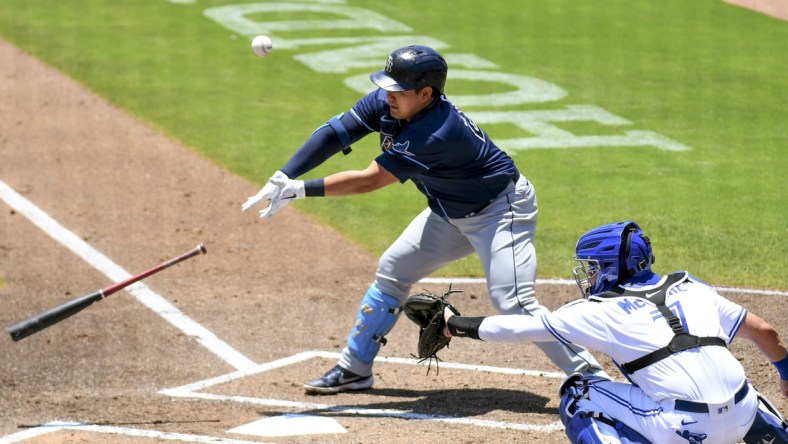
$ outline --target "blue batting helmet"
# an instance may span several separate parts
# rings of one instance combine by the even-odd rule
[[[650,240],[634,221],[625,221],[600,226],[584,234],[577,242],[575,258],[581,265],[573,269],[576,281],[584,296],[597,295],[606,291],[630,278],[640,276],[651,272],[651,266],[654,262]]]
[[[394,50],[388,58],[384,70],[378,71],[370,75],[372,82],[386,91],[400,91],[415,90],[430,86],[438,93],[443,92],[447,76],[448,67],[442,56],[435,50],[427,46],[413,45]]]

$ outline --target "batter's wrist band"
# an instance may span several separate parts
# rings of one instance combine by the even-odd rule
[[[321,197],[325,196],[324,177],[319,179],[309,179],[304,182],[305,196],[308,197]]]
[[[788,356],[785,357],[785,358],[779,361],[773,362],[773,364],[777,369],[779,373],[782,380],[788,380]]]

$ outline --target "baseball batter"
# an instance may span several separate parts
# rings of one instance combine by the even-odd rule
[[[373,73],[369,78],[379,87],[360,100],[347,112],[334,117],[316,130],[285,166],[275,173],[257,195],[250,197],[241,207],[245,211],[257,203],[268,201],[268,205],[260,211],[260,218],[269,218],[291,201],[305,197],[350,195],[370,192],[396,182],[410,181],[427,197],[428,207],[416,217],[380,259],[375,279],[361,301],[357,316],[338,364],[321,377],[305,384],[307,393],[322,394],[370,388],[373,384],[372,365],[381,345],[399,317],[401,306],[415,283],[447,264],[477,252],[485,269],[490,300],[500,313],[536,316],[547,312],[535,299],[536,255],[533,242],[537,213],[537,203],[533,186],[518,170],[512,159],[495,145],[488,135],[443,95],[448,65],[438,52],[426,46],[409,46],[392,51],[383,70]],[[321,179],[295,180],[338,152],[349,153],[351,144],[373,132],[379,133],[381,152],[365,170],[340,172]],[[599,365],[589,353],[580,347],[555,341],[538,344],[552,361],[566,372],[603,373]]]
[[[787,443],[786,425],[778,411],[748,383],[742,366],[726,347],[736,336],[751,339],[779,370],[782,394],[788,397],[788,361],[785,344],[774,328],[761,318],[716,293],[713,288],[684,272],[660,276],[651,271],[653,259],[650,241],[635,222],[629,221],[601,226],[583,235],[577,244],[575,259],[582,264],[575,268],[575,276],[585,298],[538,317],[498,316],[479,318],[458,317],[448,310],[444,312],[447,325],[444,335],[474,338],[492,342],[514,342],[556,340],[567,345],[576,344],[609,354],[630,382],[615,382],[605,378],[576,375],[569,377],[561,387],[560,416],[572,443],[640,442],[663,443],[740,443]]]

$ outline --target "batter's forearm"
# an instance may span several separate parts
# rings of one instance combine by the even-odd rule
[[[333,174],[324,178],[325,196],[343,196],[361,194],[373,191],[377,189],[374,180],[365,175],[363,171],[357,171],[353,170]]]
[[[361,194],[373,191],[398,181],[396,177],[380,166],[377,162],[373,161],[367,169],[360,171],[346,171],[334,174],[324,178],[324,188],[325,196],[341,196]]]

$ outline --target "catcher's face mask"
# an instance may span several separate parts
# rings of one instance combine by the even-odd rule
[[[600,265],[598,260],[592,259],[586,259],[580,258],[576,255],[574,258],[580,265],[573,268],[573,273],[577,284],[581,291],[582,297],[586,298],[591,295],[599,276]]]

